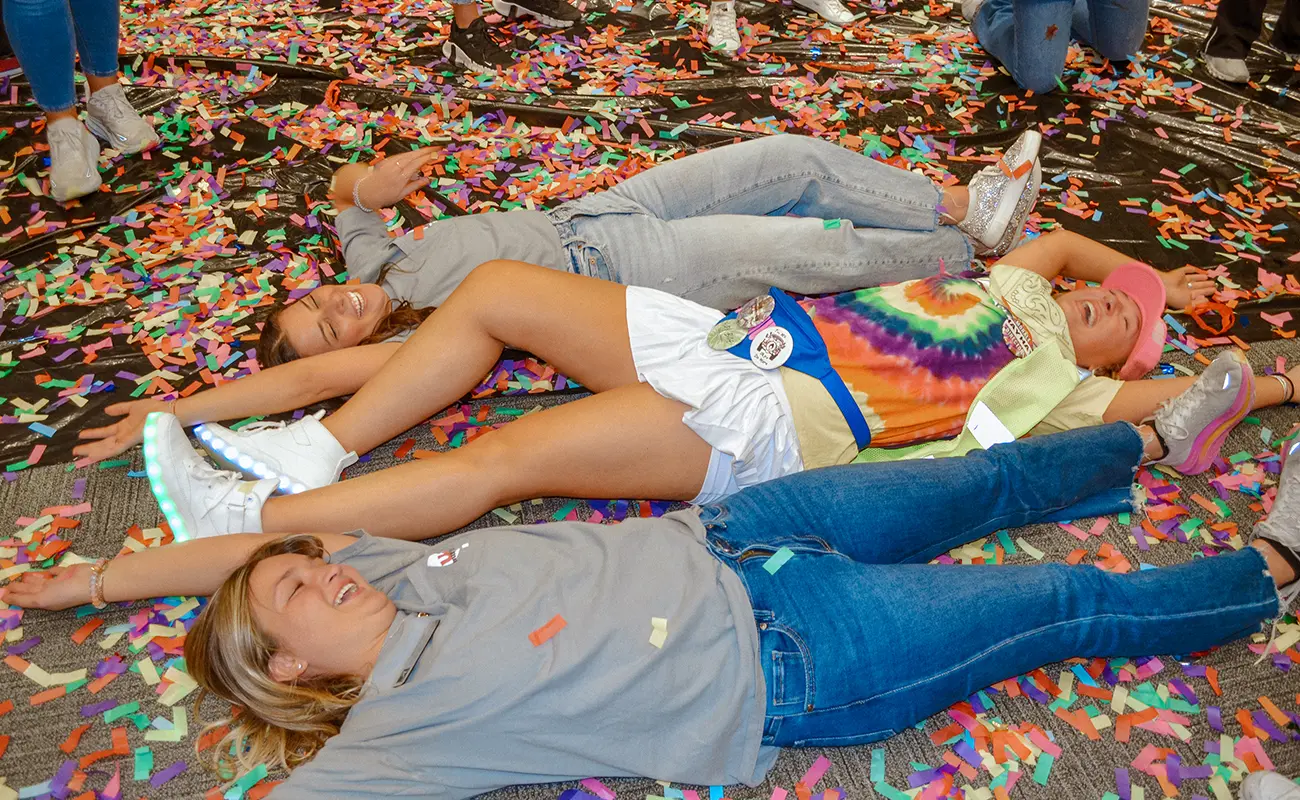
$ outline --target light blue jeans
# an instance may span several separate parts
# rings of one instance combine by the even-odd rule
[[[773,286],[804,294],[835,292],[924,277],[938,272],[941,257],[950,272],[967,269],[973,251],[969,242],[955,227],[939,225],[940,189],[923,176],[882,163],[829,142],[805,136],[780,135],[725,146],[653,167],[611,188],[565,204],[549,212],[561,234],[573,271],[622,283],[657,288],[711,307],[730,310]]]
[[[996,682],[1069,657],[1118,657],[1197,652],[1248,635],[1278,609],[1278,596],[1261,554],[1252,548],[1171,567],[1118,575],[1087,565],[947,566],[924,563],[953,547],[1008,527],[1124,510],[1143,442],[1130,425],[1118,423],[1003,444],[959,458],[841,466],[812,470],[751,487],[701,511],[712,551],[742,577],[754,607],[767,695],[766,744],[782,746],[853,745],[884,739]],[[773,575],[763,565],[782,546],[795,554]]]
[[[46,112],[63,111],[75,107],[74,62],[79,54],[82,71],[89,76],[104,77],[116,75],[118,71],[119,12],[117,0],[3,0],[3,18],[8,37],[38,104]]]
[[[1005,66],[1019,85],[1038,93],[1046,93],[1057,87],[1057,80],[1062,74],[1071,37],[1091,46],[1103,57],[1114,62],[1128,61],[1140,49],[1147,29],[1148,17],[1148,0],[985,0],[972,22],[972,28],[982,46]]]

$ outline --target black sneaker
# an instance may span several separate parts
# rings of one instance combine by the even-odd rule
[[[568,28],[582,19],[582,14],[577,8],[562,0],[493,0],[493,8],[509,19],[519,15],[533,17],[546,26]]]
[[[443,55],[457,65],[483,72],[492,72],[512,66],[516,62],[508,53],[492,40],[488,33],[487,25],[481,17],[476,19],[466,28],[460,28],[453,22],[450,35],[443,46]]]

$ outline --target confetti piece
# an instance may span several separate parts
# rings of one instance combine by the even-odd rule
[[[651,620],[652,631],[648,642],[657,648],[662,648],[666,640],[667,632],[667,618],[652,617]]]
[[[565,627],[567,623],[562,616],[557,614],[549,621],[544,625],[535,630],[529,634],[529,639],[535,647],[540,645],[549,640]]]
[[[763,567],[769,574],[774,574],[788,561],[793,557],[794,553],[790,548],[784,546],[780,548],[764,562]]]

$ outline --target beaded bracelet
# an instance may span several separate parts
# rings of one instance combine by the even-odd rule
[[[102,558],[90,565],[90,601],[94,608],[103,610],[108,604],[104,597],[103,582],[103,573],[107,564],[107,559]]]

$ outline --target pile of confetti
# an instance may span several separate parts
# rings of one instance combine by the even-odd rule
[[[782,131],[820,137],[946,184],[964,181],[1028,126],[1044,131],[1044,188],[1031,230],[1069,227],[1161,267],[1205,266],[1219,285],[1212,307],[1197,316],[1172,316],[1168,373],[1191,373],[1221,346],[1254,346],[1257,366],[1286,367],[1258,343],[1295,337],[1300,251],[1294,243],[1300,109],[1291,95],[1298,68],[1282,61],[1254,63],[1256,82],[1237,90],[1210,80],[1195,60],[1213,5],[1156,1],[1144,53],[1132,65],[1106,64],[1084,47],[1072,49],[1060,92],[1026,96],[980,48],[956,10],[936,0],[850,1],[858,21],[841,30],[779,3],[739,2],[743,50],[735,61],[710,54],[702,36],[706,2],[590,0],[585,24],[560,32],[493,18],[494,36],[520,54],[519,65],[501,76],[465,75],[440,59],[451,8],[426,0],[127,1],[123,9],[123,67],[132,100],[159,128],[163,147],[139,157],[104,156],[102,192],[64,207],[47,197],[43,124],[21,79],[0,83],[0,497],[11,527],[0,547],[0,581],[30,570],[167,543],[135,452],[75,470],[70,453],[78,429],[105,424],[104,405],[125,399],[182,397],[258,370],[256,314],[271,304],[350,277],[338,253],[326,185],[337,166],[426,145],[439,146],[428,186],[385,214],[394,234],[452,215],[553,206],[700,148]],[[1300,625],[1288,618],[1268,654],[1262,639],[1225,648],[1205,659],[1094,660],[1053,666],[997,684],[891,741],[858,751],[786,754],[774,774],[798,799],[1066,796],[1082,777],[1111,797],[1231,797],[1244,772],[1283,764],[1300,773],[1295,745],[1300,686],[1246,703],[1225,701],[1224,691],[1262,676],[1291,675],[1300,658]],[[224,711],[209,699],[197,715],[183,656],[184,633],[202,606],[195,598],[163,598],[149,604],[54,615],[0,608],[6,669],[0,675],[0,798],[262,797],[277,777],[263,767],[220,783],[198,765],[214,740],[198,720]],[[1236,549],[1273,500],[1279,438],[1293,420],[1281,409],[1248,420],[1206,483],[1159,470],[1141,472],[1147,513],[997,534],[939,559],[955,563],[1031,563],[1050,558],[1124,573]],[[457,447],[578,387],[527,354],[510,353],[462,403],[370,454],[352,474]],[[497,508],[484,523],[579,519],[603,522],[664,513],[664,502],[567,499]],[[622,794],[697,800],[698,792],[630,783]],[[120,519],[110,498],[127,497],[133,519],[110,530],[82,520]],[[611,788],[591,781],[564,800],[614,800]],[[1090,746],[1123,746],[1125,763],[1092,763]],[[27,487],[65,478],[66,486],[42,502]],[[825,773],[836,786],[813,793]]]

